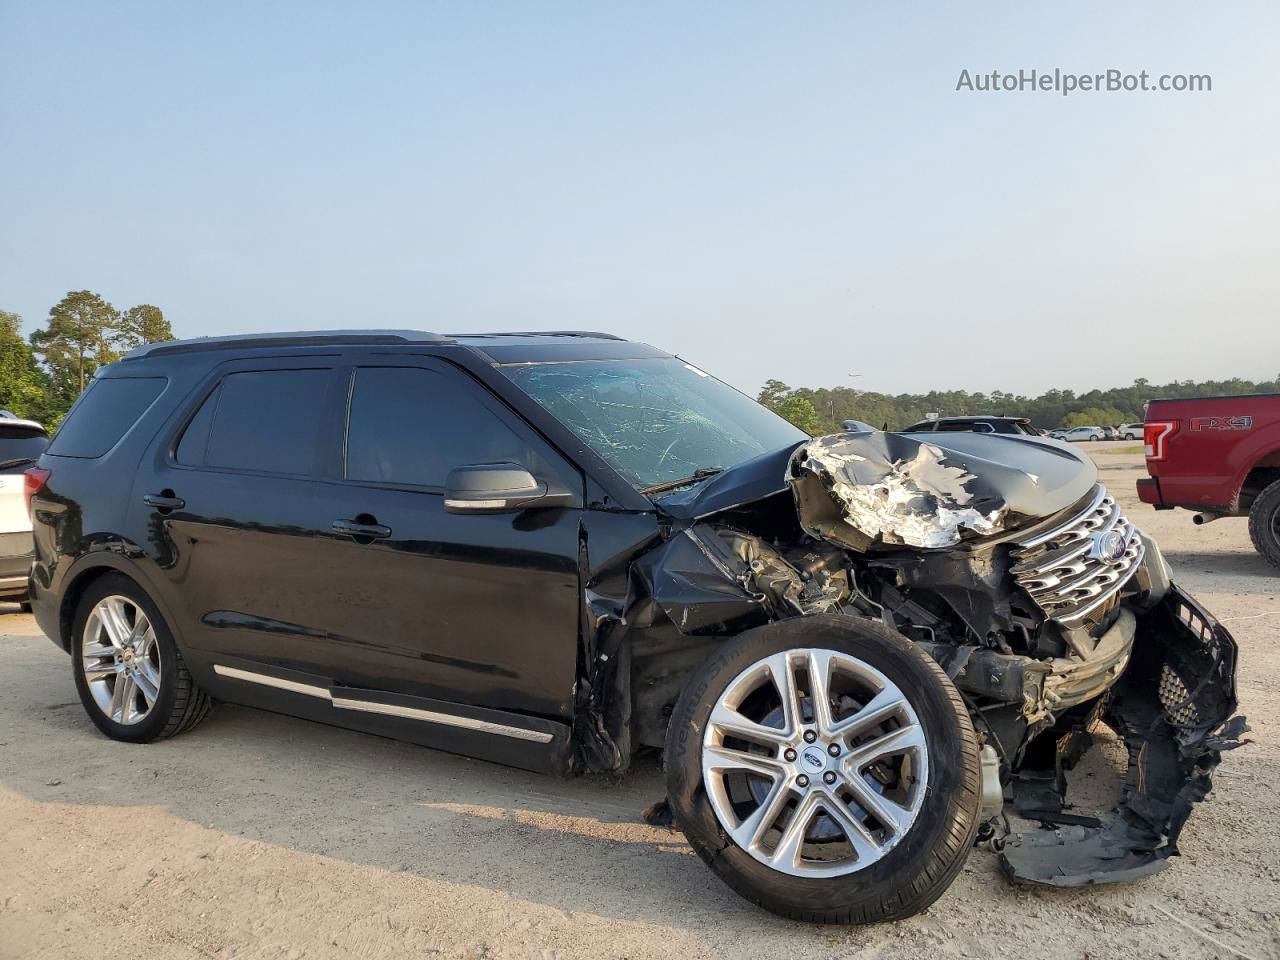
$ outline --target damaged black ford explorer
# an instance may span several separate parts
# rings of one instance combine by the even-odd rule
[[[1157,546],[1120,513],[1089,459],[1057,441],[1023,435],[851,433],[812,438],[696,366],[644,344],[582,332],[440,336],[405,330],[220,337],[147,346],[100,370],[26,480],[36,534],[30,597],[41,628],[70,654],[75,684],[93,724],[114,739],[146,743],[190,729],[218,700],[246,704],[544,772],[621,773],[642,749],[663,751],[670,816],[706,864],[743,897],[790,918],[859,923],[908,916],[935,901],[958,874],[976,839],[986,839],[1013,881],[1064,886],[1132,879],[1164,867],[1223,750],[1239,743],[1233,638],[1174,583]],[[1071,811],[1065,776],[1104,724],[1129,752],[1121,802],[1097,817]]]

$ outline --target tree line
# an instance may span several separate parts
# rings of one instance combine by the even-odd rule
[[[1076,393],[1070,390],[1053,389],[1035,397],[1003,392],[932,391],[921,394],[886,394],[846,387],[822,388],[792,388],[778,380],[768,380],[758,395],[759,401],[814,436],[839,431],[843,420],[857,419],[879,428],[901,429],[936,413],[942,416],[981,415],[1002,415],[1028,417],[1038,428],[1049,429],[1091,425],[1112,426],[1143,420],[1146,402],[1156,399],[1267,393],[1280,393],[1280,373],[1274,380],[1257,382],[1240,379],[1199,382],[1188,380],[1156,385],[1143,378],[1135,379],[1130,386]]]
[[[52,431],[101,366],[117,361],[125,352],[143,344],[174,339],[170,325],[159,307],[145,303],[120,311],[94,291],[71,291],[50,309],[46,325],[24,338],[21,331],[22,318],[16,313],[0,310],[0,408],[20,417],[37,420]]]

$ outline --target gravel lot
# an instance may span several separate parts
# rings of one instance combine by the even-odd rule
[[[560,781],[245,708],[223,706],[195,732],[141,748],[107,741],[90,725],[74,693],[68,660],[19,612],[0,615],[0,957],[111,958],[620,957],[1092,957],[1280,957],[1280,578],[1251,550],[1243,519],[1195,528],[1188,512],[1155,512],[1135,501],[1133,480],[1143,473],[1141,456],[1114,452],[1131,442],[1089,446],[1131,517],[1160,540],[1179,580],[1231,629],[1241,645],[1240,699],[1255,742],[1225,756],[1209,801],[1198,808],[1183,836],[1183,854],[1168,871],[1134,885],[1070,892],[1014,889],[1000,877],[991,853],[976,849],[954,887],[923,916],[873,928],[814,927],[778,920],[735,897],[692,855],[679,834],[642,824],[638,812],[664,794],[659,768],[648,764],[619,782],[594,779]],[[1123,755],[1112,743],[1092,754],[1077,779],[1094,796]]]

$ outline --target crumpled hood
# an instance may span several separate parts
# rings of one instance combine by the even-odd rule
[[[900,434],[875,431],[821,436],[794,449],[789,462],[788,480],[795,495],[801,524],[808,534],[860,551],[878,544],[934,548],[953,546],[963,539],[994,535],[1052,515],[1082,499],[1097,483],[1097,469],[1089,458],[1064,444],[1035,437],[960,432],[944,434]]]

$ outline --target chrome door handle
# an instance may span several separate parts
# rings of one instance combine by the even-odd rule
[[[362,523],[347,519],[333,520],[331,527],[335,532],[346,534],[355,537],[362,537],[374,539],[386,539],[392,535],[392,530],[387,526],[375,523]]]
[[[142,497],[143,502],[148,506],[161,510],[177,510],[185,507],[185,501],[181,498],[170,495],[147,494]]]

